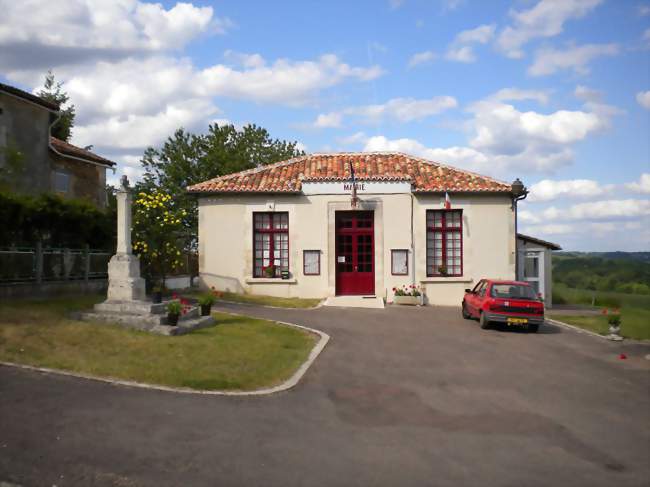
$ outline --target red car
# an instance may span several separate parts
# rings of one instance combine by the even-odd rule
[[[466,289],[462,304],[462,314],[465,319],[479,319],[481,328],[486,329],[490,327],[491,323],[501,323],[518,326],[527,326],[528,332],[537,332],[540,325],[544,323],[544,305],[533,287],[526,282],[483,279],[472,290]]]

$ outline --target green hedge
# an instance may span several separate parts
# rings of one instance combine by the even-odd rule
[[[102,211],[84,200],[68,200],[52,194],[46,194],[31,196],[0,192],[0,246],[34,246],[39,239],[47,247],[83,248],[86,244],[95,249],[113,250],[115,246],[116,216],[114,211]]]

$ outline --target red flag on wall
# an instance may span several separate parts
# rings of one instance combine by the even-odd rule
[[[445,201],[444,205],[447,210],[451,209],[451,201],[449,196],[447,192],[445,194]]]

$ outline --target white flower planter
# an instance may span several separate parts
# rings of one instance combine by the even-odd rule
[[[394,304],[415,306],[423,304],[423,296],[399,296],[395,295],[393,299]]]

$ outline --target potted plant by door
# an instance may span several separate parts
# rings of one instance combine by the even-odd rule
[[[170,326],[177,326],[182,307],[181,303],[177,301],[170,301],[167,306],[167,324]]]
[[[617,309],[612,310],[610,314],[605,307],[603,314],[607,315],[607,319],[609,327],[609,333],[608,337],[610,340],[619,341],[624,339],[620,336],[621,322],[621,318],[620,311]]]
[[[206,293],[201,295],[198,299],[198,303],[200,306],[201,316],[206,316],[210,315],[211,311],[211,307],[216,300],[216,296],[212,293]]]
[[[422,305],[423,297],[422,293],[419,287],[415,285],[411,285],[407,286],[405,285],[401,287],[394,287],[393,290],[394,294],[393,303],[401,305]]]

